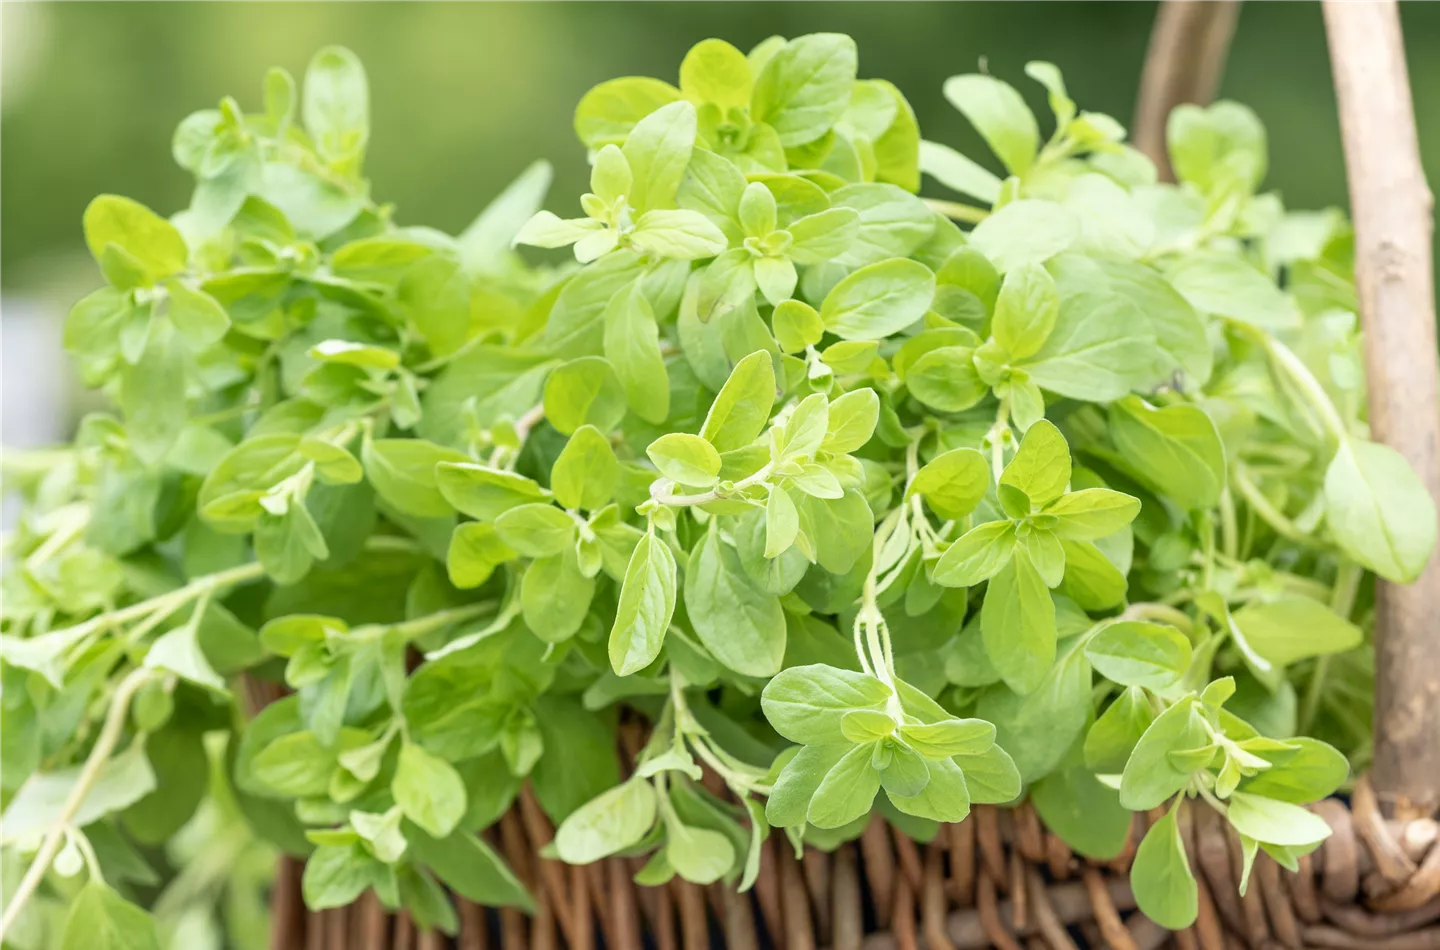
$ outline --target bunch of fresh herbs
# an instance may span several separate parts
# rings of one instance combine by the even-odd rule
[[[456,929],[446,890],[489,905],[532,906],[528,891],[481,836],[526,784],[558,827],[552,854],[577,864],[616,854],[650,856],[637,880],[754,883],[767,835],[826,849],[857,836],[876,810],[920,841],[979,804],[1031,799],[1048,825],[1083,856],[1121,852],[1134,812],[1165,808],[1138,847],[1131,879],[1142,911],[1171,928],[1194,920],[1197,895],[1176,817],[1182,807],[1219,810],[1246,846],[1291,867],[1329,831],[1304,805],[1337,791],[1368,755],[1370,577],[1414,579],[1435,546],[1435,508],[1399,455],[1366,437],[1349,227],[1340,213],[1291,214],[1265,192],[1266,136],[1252,112],[1231,102],[1176,110],[1168,134],[1178,185],[1162,184],[1112,117],[1078,110],[1053,65],[1029,64],[1054,116],[1048,139],[1017,89],[987,74],[954,76],[943,91],[993,150],[1006,176],[920,135],[911,107],[892,84],[859,78],[856,45],[846,36],[771,38],[746,54],[717,39],[693,47],[672,83],[630,76],[591,89],[574,116],[593,169],[575,218],[539,211],[549,169],[535,165],[458,237],[396,223],[360,174],[370,128],[364,71],[344,49],[318,53],[303,86],[273,70],[256,115],[230,99],[181,123],[174,158],[198,179],[192,206],[167,220],[127,198],[96,198],[83,225],[107,285],[74,306],[66,344],[116,410],[86,417],[72,446],[5,460],[29,504],[7,548],[3,649],[5,939],[18,948],[156,947],[156,925],[138,905],[156,880],[154,848],[176,834],[208,793],[235,804],[259,836],[307,860],[303,894],[312,909],[346,905],[369,889],[428,928]],[[632,763],[615,753],[619,719],[646,722],[649,739]],[[528,266],[514,244],[573,248],[573,262]],[[923,171],[967,202],[916,198]],[[268,679],[290,694],[259,709],[251,688]]]

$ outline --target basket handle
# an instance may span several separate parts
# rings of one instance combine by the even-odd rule
[[[1399,451],[1416,471],[1430,494],[1440,505],[1440,365],[1437,360],[1432,247],[1433,201],[1422,170],[1397,2],[1388,0],[1358,3],[1324,0],[1323,12],[1337,97],[1355,236],[1355,270],[1364,335],[1370,425],[1373,437]],[[1372,778],[1380,800],[1400,818],[1425,817],[1440,808],[1440,559],[1432,558],[1423,574],[1411,586],[1377,583],[1375,748]]]
[[[1166,123],[1172,108],[1185,103],[1208,105],[1218,90],[1240,8],[1239,0],[1165,0],[1159,8],[1147,51],[1133,124],[1132,144],[1155,163],[1161,181],[1174,182],[1166,145]]]

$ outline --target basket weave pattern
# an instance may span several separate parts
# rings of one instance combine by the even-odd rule
[[[1440,950],[1440,825],[1428,818],[1401,824],[1383,819],[1367,780],[1359,780],[1350,806],[1334,798],[1312,806],[1335,833],[1292,874],[1260,854],[1246,896],[1237,895],[1240,844],[1226,823],[1205,806],[1184,809],[1183,829],[1201,897],[1199,918],[1192,928],[1172,934],[1134,910],[1127,869],[1148,818],[1136,815],[1124,853],[1104,863],[1080,858],[1043,825],[1028,802],[1013,810],[979,805],[965,822],[943,825],[932,843],[918,844],[876,817],[859,839],[828,853],[809,848],[800,861],[778,834],[766,842],[761,874],[752,894],[738,895],[725,883],[702,887],[679,880],[651,889],[630,880],[644,859],[611,858],[582,868],[535,856],[554,831],[527,788],[511,810],[486,835],[535,894],[539,910],[533,918],[511,909],[495,911],[458,899],[461,933],[454,942],[436,933],[419,933],[405,915],[389,916],[371,894],[349,908],[307,914],[299,896],[300,863],[286,859],[277,885],[273,950],[594,950],[705,950],[720,943],[730,950],[973,950],[1077,950],[1082,947],[1122,950],[1268,950],[1272,948],[1339,948],[1343,950]]]

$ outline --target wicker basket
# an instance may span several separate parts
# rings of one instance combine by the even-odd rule
[[[417,930],[405,914],[390,916],[371,893],[348,908],[309,914],[300,897],[301,862],[282,858],[273,901],[272,950],[595,950],[704,950],[719,945],[735,950],[965,950],[972,948],[1075,950],[1342,948],[1346,950],[1440,950],[1440,825],[1430,817],[1440,805],[1440,563],[1408,589],[1381,584],[1378,593],[1376,746],[1375,772],[1359,780],[1348,803],[1334,798],[1311,806],[1335,831],[1292,875],[1261,854],[1244,898],[1237,891],[1241,847],[1232,830],[1209,808],[1184,809],[1182,826],[1199,889],[1199,916],[1193,927],[1172,934],[1136,911],[1127,871],[1148,816],[1135,815],[1125,852],[1108,863],[1081,859],[1043,825],[1029,803],[1011,809],[982,806],[921,845],[875,817],[860,838],[829,853],[811,850],[798,860],[779,835],[767,840],[757,885],[743,896],[722,883],[703,888],[677,879],[656,889],[633,883],[640,860],[612,858],[581,868],[538,857],[554,830],[528,789],[486,835],[537,897],[534,916],[457,901],[461,926],[458,939]],[[1440,419],[1430,250],[1431,204],[1420,167],[1396,2],[1324,1],[1349,172],[1373,434],[1403,453],[1440,500]],[[1144,76],[1135,141],[1164,167],[1163,118],[1178,101],[1208,101],[1215,89],[1237,9],[1236,3],[1168,0],[1161,7]],[[723,795],[723,785],[707,774],[711,790]]]

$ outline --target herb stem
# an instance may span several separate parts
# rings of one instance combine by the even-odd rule
[[[116,689],[101,732],[72,789],[16,891],[0,922],[0,941],[7,934],[47,873],[67,834],[67,830],[99,776],[101,769],[110,759],[123,731],[131,701],[148,680],[157,675],[156,671],[141,667],[131,671]]]
[[[1122,620],[1150,620],[1161,621],[1177,628],[1187,635],[1193,634],[1194,626],[1192,619],[1186,614],[1173,606],[1156,602],[1138,602],[1127,607],[1122,614]]]
[[[729,497],[762,482],[772,474],[774,466],[773,462],[764,466],[758,471],[734,484],[731,490],[723,492],[718,489],[695,495],[674,495],[667,490],[675,483],[667,478],[658,479],[651,485],[651,499],[660,504],[675,507],[698,506]]]
[[[971,224],[977,224],[989,216],[990,211],[980,207],[957,202],[939,199],[924,199],[925,203],[930,209],[943,215],[953,220]]]
[[[1301,544],[1312,545],[1316,543],[1315,539],[1301,530],[1286,516],[1276,508],[1250,478],[1243,466],[1237,465],[1232,474],[1232,482],[1242,497],[1254,512],[1281,537]]]
[[[1301,734],[1309,734],[1319,711],[1332,654],[1322,654],[1316,658],[1300,711],[1298,721]],[[1351,613],[1363,573],[1359,566],[1351,562],[1343,562],[1340,566],[1330,598],[1330,605],[1337,615],[1348,620]]]

